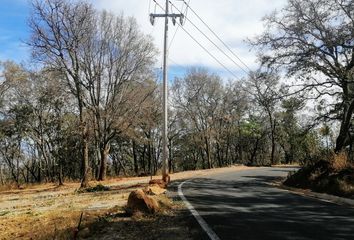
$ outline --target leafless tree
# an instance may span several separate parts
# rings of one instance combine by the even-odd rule
[[[253,44],[260,47],[260,58],[263,64],[270,66],[286,69],[289,76],[296,76],[299,80],[295,87],[296,91],[312,91],[312,98],[318,99],[322,97],[334,97],[336,101],[327,117],[341,121],[340,131],[336,143],[336,151],[340,151],[351,143],[352,136],[350,132],[354,107],[354,87],[353,83],[354,59],[353,51],[354,47],[354,2],[350,0],[289,0],[287,6],[282,10],[264,18],[267,27],[264,33],[254,40]]]
[[[223,86],[219,77],[213,74],[208,73],[205,69],[191,69],[184,79],[176,79],[174,89],[176,108],[182,109],[185,114],[186,119],[192,127],[192,131],[196,131],[194,137],[196,144],[200,146],[201,151],[201,156],[203,160],[203,167],[213,168],[212,147],[212,143],[215,134],[214,125],[219,120],[218,109],[222,101]]]
[[[89,44],[89,37],[94,35],[95,27],[96,12],[91,5],[85,2],[75,2],[56,0],[34,0],[32,6],[32,12],[29,24],[31,31],[31,38],[28,44],[33,48],[33,57],[56,71],[62,72],[65,77],[68,87],[76,99],[80,123],[82,147],[82,178],[81,187],[86,187],[88,183],[89,164],[89,140],[85,110],[87,103],[85,100],[88,94],[87,89],[88,83],[85,78],[83,66],[85,53]]]
[[[110,147],[110,143],[117,133],[123,132],[125,128],[132,123],[133,116],[137,114],[141,108],[143,102],[148,95],[153,93],[154,89],[149,88],[147,81],[153,79],[151,71],[156,52],[151,40],[149,37],[140,32],[135,19],[131,18],[126,18],[122,15],[118,17],[104,11],[97,18],[95,30],[91,32],[93,36],[88,36],[87,45],[83,54],[82,68],[88,94],[87,102],[89,109],[93,114],[95,126],[94,127],[96,140],[99,146],[100,154],[100,168],[98,180],[104,180],[106,175],[106,165]],[[151,90],[150,92],[144,91],[147,89]]]
[[[127,123],[126,119],[129,119],[129,114],[137,114],[141,93],[136,89],[144,87],[144,81],[151,77],[150,69],[156,52],[151,39],[140,32],[134,18],[117,17],[107,12],[98,13],[87,2],[75,2],[52,0],[44,1],[35,1],[33,5],[33,16],[30,22],[32,37],[30,44],[33,48],[34,56],[54,69],[64,72],[70,89],[77,99],[82,134],[83,150],[83,177],[82,186],[86,186],[88,167],[88,130],[87,115],[92,113],[94,124],[94,133],[100,154],[100,163],[99,180],[104,180],[106,173],[106,164],[110,148],[109,143],[117,132],[121,131],[122,125]]]

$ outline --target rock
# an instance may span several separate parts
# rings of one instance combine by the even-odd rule
[[[159,206],[156,200],[146,195],[144,191],[140,189],[134,191],[132,191],[128,197],[127,210],[128,213],[133,214],[136,212],[150,213],[154,213],[158,211],[159,207]]]
[[[163,176],[162,180],[167,184],[171,183],[170,182],[170,176],[168,175],[164,176]]]
[[[159,195],[164,194],[167,190],[163,188],[162,188],[157,184],[153,184],[149,186],[148,185],[145,189],[145,192],[150,195]]]
[[[157,185],[161,188],[165,188],[167,187],[167,183],[161,179],[153,179],[149,181],[149,185]]]
[[[78,236],[79,240],[81,238],[88,238],[90,235],[91,234],[89,228],[87,228],[87,227],[83,229],[78,232]]]

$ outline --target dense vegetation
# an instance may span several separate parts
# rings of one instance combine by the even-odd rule
[[[89,179],[104,180],[107,176],[156,174],[161,166],[161,117],[160,84],[154,71],[157,52],[150,37],[141,32],[134,19],[97,11],[89,4],[82,2],[45,0],[33,2],[30,23],[31,37],[28,42],[33,52],[33,59],[38,63],[36,67],[20,65],[10,61],[1,62],[0,100],[0,184],[58,181],[61,185],[65,179],[82,181],[82,187],[86,186]],[[226,81],[204,68],[191,68],[184,77],[174,79],[170,88],[169,151],[169,168],[172,172],[195,169],[228,166],[233,164],[264,165],[283,163],[295,163],[308,164],[323,159],[334,150],[342,152],[352,158],[352,114],[354,110],[353,84],[354,10],[352,1],[338,0],[289,0],[287,7],[282,11],[265,18],[267,28],[263,34],[250,43],[259,48],[262,66],[240,81]],[[340,127],[335,145],[336,127],[339,123]]]

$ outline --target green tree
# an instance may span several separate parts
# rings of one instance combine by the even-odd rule
[[[302,155],[301,152],[301,143],[306,137],[307,132],[302,129],[298,121],[297,114],[304,106],[304,101],[301,99],[295,97],[291,97],[282,101],[282,108],[285,110],[280,113],[280,120],[279,143],[284,152],[284,159],[286,164],[290,164],[295,162],[299,162]]]
[[[281,93],[279,86],[279,77],[276,73],[272,72],[263,72],[259,71],[252,73],[246,84],[246,91],[248,91],[255,103],[257,103],[265,113],[268,118],[269,127],[270,131],[269,132],[271,143],[270,160],[271,164],[275,164],[276,138],[277,138],[276,134],[277,120],[275,116],[277,104],[279,103]]]

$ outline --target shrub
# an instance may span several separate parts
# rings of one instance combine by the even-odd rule
[[[339,172],[349,167],[348,154],[345,152],[343,151],[337,154],[333,153],[332,157],[330,159],[331,166],[335,172]]]
[[[93,187],[86,188],[78,191],[80,192],[78,193],[83,192],[96,192],[109,191],[110,189],[110,188],[101,184],[99,184]]]

